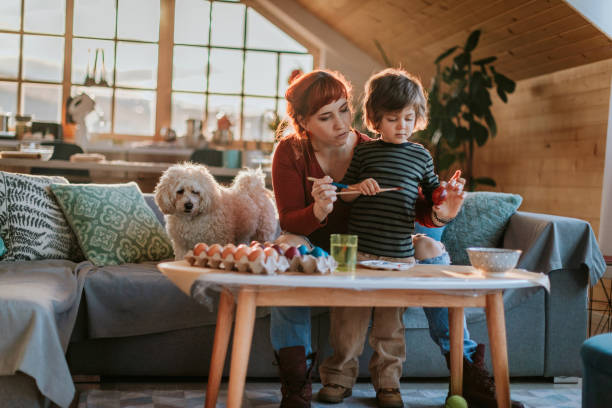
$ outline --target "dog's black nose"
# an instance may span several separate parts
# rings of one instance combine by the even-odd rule
[[[191,210],[193,208],[193,204],[194,203],[188,202],[184,204],[184,208],[187,210]]]

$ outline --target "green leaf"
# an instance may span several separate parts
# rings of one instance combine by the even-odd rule
[[[496,186],[496,182],[491,178],[487,177],[479,177],[473,179],[474,184],[478,184],[487,185],[495,187]]]
[[[452,153],[446,153],[441,155],[436,164],[438,172],[440,172],[448,169],[456,160],[456,155]]]
[[[494,74],[494,79],[496,84],[498,88],[500,88],[505,92],[509,93],[513,93],[514,92],[516,83],[512,80],[503,75],[496,72]]]
[[[456,65],[459,70],[463,71],[462,68],[466,66],[470,63],[471,57],[470,53],[468,52],[463,52],[455,57],[453,60],[455,65]]]
[[[457,147],[459,143],[458,142],[456,136],[456,127],[451,120],[446,119],[442,121],[441,126],[442,137],[444,138],[451,147]]]
[[[448,49],[438,56],[434,62],[436,64],[438,64],[441,60],[445,58],[454,52],[458,47],[459,46],[455,46],[453,47]]]
[[[492,137],[495,137],[497,133],[497,129],[495,120],[492,115],[490,111],[491,110],[487,110],[484,115],[485,122],[486,122],[489,129]]]
[[[384,50],[381,45],[377,39],[375,39],[373,40],[383,59],[387,67],[392,67],[393,65],[392,63],[386,54]]]
[[[478,146],[483,146],[486,142],[488,138],[489,133],[486,127],[477,122],[472,122],[470,125],[470,134],[475,140]]]
[[[504,91],[501,87],[498,86],[497,88],[497,92],[499,96],[505,104],[507,101],[507,97]]]
[[[470,52],[477,46],[481,32],[480,30],[474,30],[469,36],[464,47],[465,52]]]
[[[487,64],[491,63],[497,60],[497,57],[495,56],[490,56],[492,57],[483,58],[473,62],[473,64],[483,66]]]
[[[461,101],[459,98],[455,97],[456,98],[450,98],[447,103],[446,108],[446,113],[448,117],[455,117],[460,112],[461,108]]]
[[[460,143],[465,142],[470,140],[470,136],[469,131],[466,127],[462,126],[460,126],[456,128],[456,137],[458,142],[456,146],[451,146],[454,147],[458,147]]]

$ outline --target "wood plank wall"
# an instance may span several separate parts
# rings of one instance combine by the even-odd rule
[[[491,190],[520,194],[524,200],[520,208],[524,211],[540,212],[583,219],[590,222],[597,235],[599,223],[612,74],[612,58],[587,65],[520,81],[514,94],[510,95],[508,105],[495,97],[494,112],[498,128],[498,136],[476,151],[475,160],[475,175],[492,177],[497,183],[497,188],[480,188],[484,190]]]

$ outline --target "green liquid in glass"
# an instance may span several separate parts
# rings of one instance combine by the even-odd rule
[[[347,244],[331,243],[331,254],[338,264],[337,271],[347,272],[351,272],[355,271],[357,255],[357,244],[351,245]]]

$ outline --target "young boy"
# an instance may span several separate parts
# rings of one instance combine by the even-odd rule
[[[425,128],[427,121],[427,100],[420,82],[403,70],[387,69],[373,76],[367,83],[364,101],[364,119],[369,129],[380,134],[381,138],[355,146],[352,161],[342,183],[350,185],[350,189],[359,190],[361,194],[340,196],[346,201],[353,201],[349,223],[349,233],[358,235],[358,260],[377,259],[399,262],[414,262],[415,251],[413,241],[416,202],[420,187],[427,198],[440,184],[434,169],[431,154],[421,145],[407,141],[414,131]],[[330,342],[335,353],[319,367],[323,386],[318,399],[330,402],[340,402],[342,397],[348,397],[358,373],[358,357],[362,352],[369,323],[372,318],[372,328],[369,341],[374,351],[369,367],[379,407],[403,407],[399,382],[405,357],[405,336],[402,318],[404,308],[332,308],[331,313]],[[447,264],[451,261],[441,243],[424,236],[418,236],[421,262]],[[437,216],[434,206],[433,222],[440,226],[450,221]],[[380,188],[401,186],[401,190],[385,192],[378,195]]]

